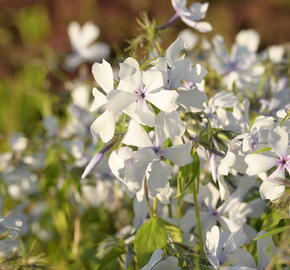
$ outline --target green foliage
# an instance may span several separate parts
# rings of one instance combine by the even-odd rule
[[[167,229],[165,224],[160,218],[154,217],[150,219],[140,227],[135,236],[134,245],[138,263],[140,267],[144,266],[148,261],[155,250],[159,248],[164,248],[167,243]]]
[[[51,26],[50,27],[50,22],[47,10],[43,7],[39,5],[36,5],[31,7],[26,8],[20,11],[17,18],[17,22],[18,28],[20,32],[21,37],[24,43],[32,44],[36,42],[40,41],[49,35]]]
[[[104,270],[111,270],[120,269],[120,265],[118,261],[118,259],[121,255],[125,253],[125,248],[123,240],[115,238],[116,237],[108,237],[99,244],[96,256],[98,260],[98,265],[97,269]]]

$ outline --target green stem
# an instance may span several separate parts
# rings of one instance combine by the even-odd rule
[[[290,113],[287,113],[285,117],[280,121],[279,126],[282,126],[286,120],[290,117]]]
[[[153,214],[156,218],[157,214],[157,209],[158,201],[157,197],[154,197],[153,204]]]
[[[203,239],[202,228],[200,217],[199,209],[199,205],[197,195],[197,188],[196,183],[197,182],[193,181],[193,196],[195,212],[197,228],[198,229],[198,233],[201,249],[202,253],[203,251],[204,243]]]
[[[149,196],[147,183],[147,179],[145,176],[144,183],[144,188],[145,196],[147,203],[148,211],[151,218],[154,216],[154,212],[151,206]]]

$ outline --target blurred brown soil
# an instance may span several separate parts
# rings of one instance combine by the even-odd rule
[[[70,46],[66,32],[67,26],[73,20],[83,23],[87,21],[92,21],[99,25],[101,30],[101,35],[100,39],[105,41],[114,47],[124,48],[126,45],[125,40],[133,37],[136,33],[136,19],[141,11],[148,11],[150,16],[157,18],[158,24],[163,24],[174,12],[169,0],[153,1],[155,0],[121,0],[0,0],[0,27],[9,33],[13,42],[8,46],[4,47],[0,45],[0,76],[8,76],[16,70],[21,64],[23,56],[29,57],[33,57],[41,54],[41,47],[44,43],[60,54],[64,54],[70,50]],[[219,33],[225,36],[228,41],[233,41],[236,33],[241,29],[254,28],[261,34],[262,48],[271,44],[277,44],[290,41],[290,0],[215,0],[210,2],[209,10],[207,18],[214,26],[214,33]],[[22,43],[21,38],[17,30],[15,22],[18,12],[33,5],[39,5],[45,8],[48,12],[51,24],[51,34],[40,44],[35,44],[35,46],[28,46]],[[174,30],[169,30],[169,37],[174,38],[174,34],[185,26],[180,22],[174,25]]]

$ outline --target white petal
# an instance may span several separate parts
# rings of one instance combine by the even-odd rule
[[[102,159],[103,157],[103,153],[97,152],[99,153],[96,153],[90,161],[86,168],[85,169],[81,177],[81,179],[85,179],[88,175],[93,169],[96,165],[98,165]]]
[[[277,154],[280,158],[285,158],[287,157],[288,141],[288,135],[287,131],[283,128],[279,126],[277,127],[269,133],[268,142],[269,144]]]
[[[234,251],[240,247],[244,244],[246,240],[246,236],[244,232],[241,229],[230,234],[230,236],[228,237],[224,246],[224,251],[228,253],[230,253]]]
[[[98,90],[97,88],[93,88],[92,92],[94,97],[94,99],[93,103],[90,108],[90,111],[95,111],[107,103],[107,99],[105,95]]]
[[[206,22],[197,22],[194,27],[196,29],[200,32],[204,33],[212,31],[212,27],[210,23]]]
[[[196,219],[195,212],[192,210],[188,210],[185,215],[181,218],[179,222],[180,222],[180,228],[181,228],[183,232],[190,232],[190,230],[194,227],[196,223]]]
[[[135,112],[136,118],[135,118],[133,114],[133,118],[140,122],[142,124],[149,126],[153,126],[155,119],[155,115],[153,111],[149,106],[145,100],[143,98],[143,100],[136,102]]]
[[[188,110],[195,113],[198,112],[205,110],[204,103],[207,99],[207,96],[202,92],[198,90],[180,90],[177,92],[179,96],[178,95],[177,103],[182,105]]]
[[[125,161],[133,156],[133,152],[131,148],[127,147],[121,147],[120,149],[116,150],[113,151],[110,156],[108,162],[108,164],[112,172],[115,176],[117,178],[120,180],[122,180],[125,176]]]
[[[123,142],[124,144],[136,146],[141,147],[148,147],[153,146],[153,144],[148,135],[143,128],[135,120],[131,120],[128,127],[128,130],[123,140]]]
[[[247,174],[251,176],[252,175],[256,175],[260,173],[265,172],[271,168],[276,165],[276,159],[275,158],[260,154],[250,154],[245,157],[245,162],[247,163],[248,167],[246,171]]]
[[[157,116],[155,122],[156,120],[156,124],[162,126],[166,137],[168,137],[172,140],[176,139],[174,138],[176,137],[180,137],[184,134],[185,130],[185,125],[181,120],[178,113],[176,111],[170,112],[163,112],[161,111]]]
[[[201,201],[202,199],[206,206],[210,207],[214,209],[216,208],[218,200],[219,200],[220,196],[220,194],[216,187],[211,183],[206,184],[208,185],[202,186],[200,187],[198,195]]]
[[[172,67],[174,63],[174,62],[179,59],[180,59],[180,52],[185,49],[185,45],[184,40],[180,37],[178,37],[168,48],[166,51],[166,58],[169,62]]]
[[[218,227],[217,226],[213,226],[210,231],[207,231],[206,234],[206,246],[210,254],[211,254],[215,257],[217,256],[218,252],[219,243],[220,239],[220,231]]]
[[[109,93],[114,87],[113,82],[114,84],[113,72],[111,66],[107,61],[103,59],[102,63],[95,63],[92,67],[92,72],[94,77],[96,81],[100,86],[106,93]]]
[[[191,141],[190,143],[189,141],[188,143],[180,145],[173,146],[168,148],[164,149],[161,150],[161,155],[170,160],[175,164],[179,166],[184,166],[192,162],[193,160],[191,153],[192,145]]]
[[[228,255],[228,261],[232,264],[238,266],[236,265],[243,267],[251,267],[256,268],[256,264],[254,259],[251,255],[251,254],[246,251],[246,250],[239,248],[232,253]]]
[[[86,45],[90,45],[94,40],[98,38],[99,34],[100,31],[98,26],[97,26],[91,22],[88,22],[83,25],[81,33],[81,36],[77,37],[81,40],[82,43]]]
[[[112,90],[107,96],[108,103],[107,108],[107,109],[116,114],[121,113],[127,107],[134,102],[135,102],[135,96],[131,93],[124,91],[116,89]]]
[[[122,63],[120,63],[120,65],[119,76],[121,80],[128,78],[126,77],[134,76],[136,80],[136,81],[141,80],[141,73],[139,69],[139,64],[134,58],[130,57],[129,57]]]
[[[162,90],[154,93],[152,92],[147,94],[146,99],[149,101],[161,110],[166,112],[170,112],[176,110],[178,106],[175,103],[178,97],[178,95],[176,91],[172,90]]]
[[[137,159],[133,158],[134,159],[129,159],[126,161],[126,165],[125,182],[124,182],[129,190],[129,191],[134,192],[135,192],[139,191],[142,187],[143,180],[145,176],[147,168],[148,168],[150,161],[141,159]]]
[[[250,30],[244,30],[239,32],[236,37],[236,43],[240,45],[241,46],[246,47],[249,51],[256,52],[258,48],[260,40],[260,36],[259,36],[258,32],[252,29],[248,29]]]
[[[160,249],[156,249],[158,250],[155,250],[151,257],[149,261],[141,270],[152,270],[155,264],[162,259],[162,257],[163,251]]]
[[[266,269],[266,267],[270,262],[273,256],[277,251],[278,250],[273,241],[272,236],[268,236],[257,240],[258,264],[258,270],[262,270]],[[260,236],[266,233],[265,231],[260,231],[257,236]]]
[[[285,189],[285,186],[281,185],[278,185],[267,180],[265,180],[261,185],[259,190],[260,194],[263,199],[268,199],[272,201],[273,201],[279,198],[283,193]]]
[[[161,161],[157,161],[153,162],[151,166],[151,170],[150,175],[148,179],[148,189],[151,196],[151,197],[155,197],[157,194],[159,189],[163,189],[166,185],[168,182],[168,180],[171,176],[171,167],[165,162]]]
[[[114,135],[115,129],[115,118],[114,114],[113,114],[107,110],[99,116],[93,123],[90,129],[93,136],[97,138],[98,136],[99,135],[105,143],[111,140]]]
[[[89,46],[86,50],[81,52],[81,56],[86,59],[86,60],[91,62],[98,61],[99,61],[107,57],[110,53],[110,49],[109,45],[103,42],[98,42],[94,44]]]
[[[163,80],[162,73],[158,71],[154,71],[151,70],[147,71],[143,71],[142,74],[142,80],[144,85],[145,85],[144,89],[146,93],[159,89],[163,87]]]

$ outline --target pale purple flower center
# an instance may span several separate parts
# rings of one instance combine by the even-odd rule
[[[286,169],[288,165],[289,167],[290,163],[289,165],[290,161],[290,155],[286,156],[288,157],[279,157],[279,159],[277,161],[277,165],[281,167],[282,169]]]
[[[141,85],[135,90],[136,98],[136,102],[139,102],[145,99],[146,95],[145,87],[142,85]]]
[[[161,149],[161,146],[152,146],[152,150],[156,153],[154,154],[159,154]]]
[[[230,61],[228,64],[228,68],[230,72],[236,71],[238,66],[237,62],[235,61]]]
[[[254,134],[251,141],[251,148],[254,149],[257,147],[258,141],[259,137],[258,139],[258,134]]]

